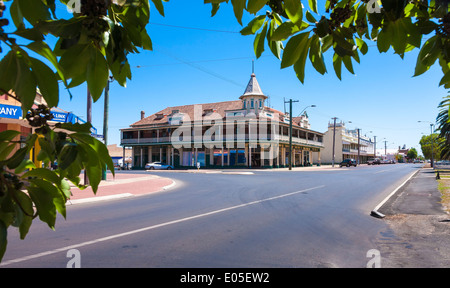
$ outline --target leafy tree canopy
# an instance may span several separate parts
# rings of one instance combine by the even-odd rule
[[[0,50],[4,55],[0,61],[0,93],[9,95],[20,101],[25,115],[35,130],[15,152],[17,131],[3,131],[0,136],[0,260],[6,250],[7,230],[11,225],[19,227],[21,238],[25,237],[33,219],[37,217],[53,228],[57,212],[65,216],[65,201],[70,195],[68,180],[80,186],[79,175],[81,170],[85,170],[95,192],[101,177],[101,169],[106,166],[113,171],[111,160],[104,145],[89,135],[90,125],[65,124],[59,127],[51,126],[46,121],[50,119],[49,108],[57,106],[59,102],[59,84],[69,89],[86,83],[94,101],[99,99],[111,74],[120,85],[125,86],[127,79],[131,79],[131,70],[127,58],[130,53],[138,53],[139,49],[152,50],[152,42],[146,30],[149,20],[151,2],[160,15],[164,15],[164,0],[0,0]],[[304,82],[306,61],[310,61],[317,72],[324,75],[328,70],[323,54],[332,53],[332,67],[337,77],[341,79],[342,66],[353,74],[353,65],[360,62],[360,56],[368,52],[370,42],[374,41],[380,54],[392,50],[401,57],[407,52],[420,48],[413,76],[421,75],[437,63],[441,68],[443,75],[438,84],[450,88],[450,19],[447,0],[326,0],[324,7],[319,7],[316,0],[204,0],[205,4],[211,5],[211,15],[214,16],[222,4],[231,3],[237,21],[243,26],[241,35],[254,35],[254,53],[259,58],[267,47],[280,61],[281,68],[292,67],[300,81]],[[45,163],[44,168],[35,166],[25,157],[37,143],[43,148],[37,158]],[[56,14],[57,4],[72,9],[72,15],[67,19],[59,19]],[[32,109],[37,87],[48,105]],[[249,23],[241,23],[244,12],[255,16]],[[49,170],[50,164],[55,162],[59,164],[57,170]],[[49,45],[48,37],[56,38],[56,44]],[[6,8],[5,1],[8,5],[8,17],[4,17]]]

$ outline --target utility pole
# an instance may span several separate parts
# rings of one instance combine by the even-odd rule
[[[334,120],[333,127],[333,137],[332,154],[332,167],[334,167],[335,161],[335,137],[336,123],[337,117],[333,117],[332,119]]]
[[[374,136],[374,158],[376,158],[376,136]]]
[[[431,146],[432,150],[431,157],[431,168],[434,168],[434,145],[433,134],[434,130],[433,132],[434,124],[432,123],[430,123],[431,135],[430,133],[431,141]]]
[[[104,109],[103,128],[103,137],[105,146],[107,147],[108,128],[109,108],[109,93],[110,83],[112,80],[112,76],[110,76],[107,82],[107,84],[105,88]],[[107,169],[106,164],[102,172],[102,180],[106,180],[107,176]]]
[[[291,98],[289,101],[289,108],[290,110],[289,115],[290,119],[289,126],[289,163],[289,170],[292,170],[292,123],[293,119],[292,115],[292,103],[295,102],[299,102],[298,100],[294,101]],[[286,104],[286,101],[285,102]]]
[[[360,130],[361,129],[357,128],[358,142],[358,154],[357,165],[360,165]]]
[[[91,124],[92,120],[92,98],[88,87],[87,90],[87,122]],[[84,184],[87,185],[89,184],[89,180],[87,176],[87,172],[85,168],[84,173]]]
[[[389,141],[386,140],[382,142],[386,143],[385,144],[385,155],[387,158],[387,142]]]

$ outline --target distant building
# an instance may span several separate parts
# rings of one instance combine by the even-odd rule
[[[133,167],[138,169],[143,167],[147,162],[159,161],[171,164],[177,167],[195,167],[198,163],[203,167],[285,167],[289,165],[289,115],[269,107],[265,106],[266,95],[264,95],[254,74],[252,74],[244,93],[239,100],[169,107],[147,117],[141,111],[141,119],[135,123],[131,124],[129,128],[121,129],[121,147],[132,147],[132,157]],[[311,130],[307,116],[293,117],[292,150],[292,162],[294,166],[302,166],[320,163],[323,146],[323,133]]]
[[[345,129],[345,122],[338,122],[334,127],[334,123],[328,123],[328,129],[324,134],[324,147],[322,155],[322,163],[330,164],[333,160],[333,134],[335,139],[334,152],[335,156],[334,163],[339,164],[343,159],[352,158],[358,161],[358,154],[360,164],[366,163],[369,158],[375,157],[375,145],[371,138],[359,134],[357,129],[351,130]]]
[[[109,154],[112,159],[113,163],[116,168],[122,168],[124,164],[131,164],[132,162],[132,149],[130,148],[124,149],[120,147],[117,146],[117,144],[110,144],[112,145],[107,145],[107,147]]]
[[[13,140],[24,144],[28,135],[34,132],[34,127],[30,126],[27,120],[23,117],[23,113],[20,102],[11,97],[6,94],[0,95],[0,132],[10,130],[19,131],[20,135]],[[48,121],[49,125],[51,126],[58,122],[69,123],[85,123],[85,121],[75,115],[60,108],[55,107],[50,110],[54,118],[50,121]],[[37,160],[37,156],[40,150],[40,146],[38,140],[33,148],[30,152],[29,159],[32,160],[37,167],[41,167],[42,162]],[[46,101],[38,91],[37,93],[32,108],[36,108],[41,104],[47,105]],[[11,154],[16,152],[20,148],[22,144],[18,144],[13,150]],[[93,134],[96,134],[96,129],[92,127]]]

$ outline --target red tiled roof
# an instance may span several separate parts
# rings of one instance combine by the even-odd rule
[[[168,107],[152,115],[138,121],[130,125],[132,127],[144,125],[164,124],[168,124],[168,117],[166,116],[173,114],[173,111],[178,110],[179,114],[180,113],[186,114],[192,120],[194,120],[194,108],[197,104],[201,107],[202,111],[202,116],[204,110],[212,110],[216,113],[218,113],[223,119],[226,115],[225,110],[237,110],[242,108],[242,101],[238,100],[234,101],[229,101],[212,103],[196,104]],[[163,117],[157,117],[161,115]]]

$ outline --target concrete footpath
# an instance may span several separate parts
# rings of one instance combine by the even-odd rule
[[[441,215],[445,213],[441,204],[441,194],[438,188],[438,183],[436,180],[436,174],[432,168],[421,168],[392,195],[388,198],[382,206],[377,209],[377,211],[385,215],[405,214],[424,215]]]
[[[71,187],[71,191],[73,195],[67,202],[67,205],[108,200],[143,195],[163,191],[168,189],[176,185],[174,180],[156,175],[151,175],[128,173],[116,173],[114,178],[111,173],[107,173],[107,179],[100,182],[99,187],[95,195],[91,187],[82,190],[74,186]]]

